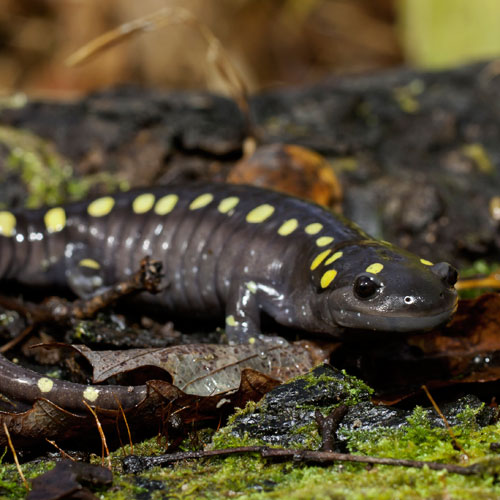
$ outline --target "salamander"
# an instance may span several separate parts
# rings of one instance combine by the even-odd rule
[[[226,334],[231,343],[253,342],[261,337],[260,323],[262,314],[267,314],[279,324],[310,332],[342,338],[353,329],[407,332],[432,328],[448,320],[456,308],[457,294],[454,288],[458,272],[446,262],[433,263],[386,242],[375,240],[349,221],[318,205],[280,193],[249,186],[221,184],[194,184],[151,188],[104,196],[88,201],[34,210],[0,211],[0,281],[32,286],[68,288],[81,297],[88,297],[130,276],[142,258],[148,256],[162,262],[166,281],[164,290],[157,295],[143,294],[139,298],[176,314],[225,319]],[[47,396],[51,382],[40,382],[40,376],[31,374],[29,385],[38,387],[40,394]],[[5,387],[6,361],[2,359],[0,386]],[[104,400],[94,398],[93,403],[102,405]]]

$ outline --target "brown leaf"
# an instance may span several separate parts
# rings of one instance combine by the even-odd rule
[[[255,347],[248,345],[239,345],[233,346],[209,344],[190,344],[161,348],[132,349],[123,351],[94,351],[83,345],[74,345],[70,347],[85,357],[93,367],[93,381],[98,384],[109,378],[144,367],[156,367],[166,371],[170,375],[172,384],[188,394],[205,395],[213,395],[240,387],[241,372],[247,368],[261,373],[282,382],[308,371],[315,365],[327,360],[327,353],[318,358],[301,345],[293,344],[272,347],[256,351]]]
[[[319,204],[340,209],[340,204],[342,197],[342,190],[332,168],[324,157],[313,151],[300,146],[289,144],[272,144],[259,147],[249,158],[245,158],[236,163],[227,177],[227,182],[247,184],[270,188],[313,201]]]

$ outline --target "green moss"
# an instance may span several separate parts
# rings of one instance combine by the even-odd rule
[[[125,189],[129,186],[123,184],[109,173],[98,173],[81,178],[75,177],[73,169],[69,162],[56,151],[51,144],[31,133],[0,125],[0,143],[9,149],[10,153],[5,163],[5,168],[0,182],[12,181],[12,176],[19,177],[28,192],[26,203],[27,208],[34,208],[44,205],[56,205],[69,201],[82,199],[87,195],[91,188],[97,185],[102,186],[103,191],[113,191],[118,188]]]

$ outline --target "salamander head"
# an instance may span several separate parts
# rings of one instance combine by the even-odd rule
[[[382,245],[359,249],[351,248],[349,257],[352,264],[345,266],[338,265],[338,273],[326,291],[329,313],[334,323],[339,326],[348,328],[404,332],[430,329],[448,321],[457,308],[457,293],[454,287],[457,280],[457,270],[445,262],[434,264],[395,247]],[[324,268],[324,276],[329,270]],[[359,262],[363,262],[363,266],[359,267]]]

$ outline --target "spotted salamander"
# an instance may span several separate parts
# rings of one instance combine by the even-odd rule
[[[176,314],[224,318],[228,338],[233,343],[252,342],[261,335],[260,326],[261,315],[265,313],[277,322],[294,328],[338,337],[353,329],[405,332],[432,328],[448,320],[456,308],[457,296],[454,286],[458,274],[453,267],[443,262],[435,264],[385,242],[374,240],[352,223],[315,204],[276,192],[248,186],[221,184],[195,184],[131,191],[67,205],[36,210],[0,211],[0,280],[28,285],[67,287],[84,298],[131,276],[145,255],[163,262],[166,284],[163,293],[140,297]],[[42,394],[52,391],[52,381],[32,375],[28,383]],[[89,401],[103,406],[105,388],[100,390],[99,397]],[[6,385],[5,368],[0,367],[0,388]]]

